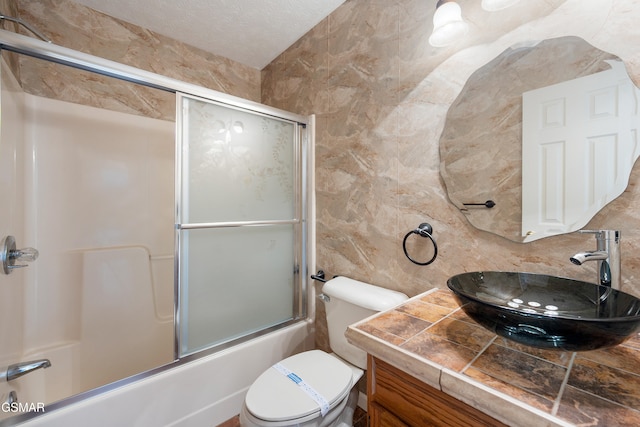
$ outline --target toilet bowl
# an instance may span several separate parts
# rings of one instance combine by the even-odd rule
[[[294,355],[283,360],[260,375],[252,385],[247,393],[240,417],[240,423],[242,427],[289,426],[322,427],[339,426],[344,417],[348,415],[344,410],[354,390],[354,386],[364,372],[358,368],[354,369],[335,356],[320,350],[313,350]],[[304,382],[301,387],[298,379]],[[343,426],[350,425],[348,420]]]
[[[359,393],[356,385],[366,369],[366,353],[347,342],[344,334],[348,326],[377,312],[391,308],[409,299],[404,294],[342,277],[337,277],[325,283],[322,290],[326,307],[330,346],[335,354],[317,350],[306,351],[289,357],[274,365],[261,374],[249,388],[240,415],[240,426],[245,427],[352,427],[353,415],[357,405]]]

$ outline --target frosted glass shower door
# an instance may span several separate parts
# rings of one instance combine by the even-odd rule
[[[295,320],[301,316],[299,299],[301,282],[298,272],[301,261],[303,243],[300,146],[300,131],[297,123],[181,94],[178,101],[182,111],[179,123],[179,173],[177,237],[180,256],[178,271],[179,291],[179,351],[181,356],[210,347],[224,345]]]

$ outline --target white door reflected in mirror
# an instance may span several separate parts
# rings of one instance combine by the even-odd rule
[[[640,119],[638,105],[640,91],[628,77],[624,64],[620,61],[607,61],[612,69],[523,93],[522,190],[522,235],[525,242],[582,228],[604,206],[620,195],[626,188],[632,167],[639,154],[637,135]]]

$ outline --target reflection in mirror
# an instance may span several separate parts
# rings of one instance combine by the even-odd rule
[[[1,235],[14,234],[22,246],[36,247],[41,254],[36,262],[10,275],[0,275],[0,302],[5,321],[1,322],[0,371],[12,364],[48,358],[52,367],[38,370],[0,385],[3,397],[16,390],[18,401],[47,404],[174,361],[174,228],[175,95],[33,58],[2,52],[2,56],[0,160],[3,204],[0,208]]]
[[[440,142],[441,172],[450,199],[478,229],[491,232],[514,241],[525,242],[582,228],[601,208],[622,193],[628,182],[629,173],[638,154],[636,141],[638,90],[629,78],[620,59],[613,55],[599,50],[578,37],[562,37],[527,46],[512,47],[478,70],[470,77],[458,97],[449,109]],[[535,129],[538,133],[523,132],[523,95],[526,91],[535,104],[527,109],[538,113],[536,117],[524,116],[525,129]],[[595,76],[613,75],[612,79],[593,87]],[[495,206],[489,209],[483,206],[464,206],[469,203],[483,203],[488,200],[495,201]],[[523,150],[523,142],[534,141],[534,146]],[[582,85],[581,93],[576,92],[578,83]],[[590,117],[595,118],[591,124],[584,122]],[[542,130],[541,123],[547,123],[547,128]]]

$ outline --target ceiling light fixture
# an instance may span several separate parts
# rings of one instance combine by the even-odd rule
[[[449,0],[439,0],[436,5],[436,10],[433,17],[433,23],[434,27],[433,32],[429,38],[430,45],[437,47],[443,47],[452,44],[459,38],[465,35],[468,31],[468,24],[462,19],[460,6],[455,1]]]
[[[509,7],[519,2],[521,0],[482,0],[481,6],[484,10],[492,12],[504,9]]]

